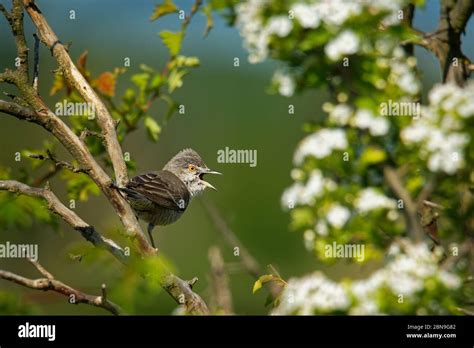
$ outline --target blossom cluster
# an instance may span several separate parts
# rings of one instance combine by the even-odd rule
[[[306,34],[311,30],[322,30],[328,33],[326,41],[314,43],[323,47],[329,61],[338,62],[344,57],[356,54],[371,54],[374,50],[395,45],[388,45],[390,37],[379,40],[379,47],[375,47],[360,34],[351,29],[344,29],[344,24],[350,20],[360,21],[363,25],[367,14],[384,13],[385,17],[381,19],[385,26],[394,25],[400,23],[400,14],[406,0],[382,1],[371,0],[359,1],[333,0],[289,1],[286,12],[271,13],[267,12],[273,2],[269,0],[246,0],[236,5],[236,23],[244,40],[244,46],[249,52],[249,63],[255,63],[262,62],[271,55],[278,57],[281,53],[278,45],[272,45],[272,40],[283,40],[288,37],[292,37],[297,40],[304,40]],[[276,70],[273,80],[280,94],[288,97],[293,95],[295,88],[294,75],[286,71]],[[411,93],[417,88],[417,83],[413,75],[406,72],[404,67],[400,64],[399,69],[402,74],[400,79],[394,78]],[[302,30],[307,32],[301,34]]]
[[[454,273],[440,268],[438,264],[444,252],[439,248],[431,251],[425,243],[416,244],[404,239],[400,239],[392,244],[388,253],[386,266],[376,271],[366,279],[360,280],[335,282],[318,272],[299,278],[291,278],[281,296],[281,300],[278,306],[274,309],[273,314],[295,314],[304,315],[338,313],[356,315],[375,315],[391,313],[408,314],[448,314],[452,309],[441,305],[445,300],[445,292],[457,292],[461,286],[461,279]],[[427,294],[432,296],[430,302],[419,305],[419,299]]]
[[[427,168],[433,172],[444,172],[452,175],[465,166],[465,149],[472,140],[469,134],[465,132],[468,119],[474,117],[474,83],[470,82],[463,88],[450,84],[438,84],[429,92],[429,105],[422,107],[420,119],[414,121],[401,132],[401,139],[407,146],[420,145],[420,155],[427,160]]]

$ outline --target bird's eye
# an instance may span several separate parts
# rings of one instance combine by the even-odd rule
[[[188,170],[191,172],[195,172],[196,170],[196,166],[195,166],[192,164],[191,163],[188,167]]]

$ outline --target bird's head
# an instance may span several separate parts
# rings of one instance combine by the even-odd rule
[[[187,187],[192,197],[204,192],[203,191],[208,187],[216,191],[216,188],[208,182],[202,179],[207,174],[222,174],[218,172],[210,170],[197,152],[191,149],[186,149],[181,151],[177,154],[167,163],[163,169],[171,172],[177,176]]]

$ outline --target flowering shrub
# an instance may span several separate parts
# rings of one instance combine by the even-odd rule
[[[258,63],[270,58],[278,60],[281,64],[272,77],[270,91],[288,97],[305,90],[324,87],[330,92],[330,100],[323,104],[324,121],[307,124],[305,128],[309,133],[297,146],[293,157],[292,184],[282,195],[282,206],[291,216],[291,229],[303,232],[304,245],[322,262],[332,263],[335,259],[327,254],[328,245],[358,244],[365,247],[365,257],[348,257],[353,261],[380,260],[390,249],[388,263],[365,280],[333,282],[319,272],[289,282],[274,313],[279,314],[307,314],[330,313],[365,314],[398,313],[441,314],[453,311],[461,283],[457,274],[438,268],[444,252],[440,245],[432,252],[428,241],[411,244],[407,238],[395,243],[399,238],[416,236],[416,224],[436,241],[437,235],[455,242],[462,240],[464,229],[456,221],[467,221],[474,210],[472,200],[465,195],[473,176],[467,162],[474,154],[472,138],[468,130],[473,126],[474,106],[473,82],[463,88],[453,84],[437,84],[429,93],[428,103],[421,105],[422,88],[417,69],[417,60],[402,47],[401,42],[415,42],[419,39],[405,20],[404,7],[411,3],[419,6],[423,1],[391,0],[383,1],[307,0],[290,1],[246,0],[231,6],[235,14],[235,21],[248,51],[249,63]],[[444,208],[443,213],[433,212],[432,207]],[[432,202],[423,205],[428,196]]]

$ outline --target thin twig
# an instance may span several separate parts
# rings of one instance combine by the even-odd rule
[[[246,247],[242,243],[232,229],[228,225],[215,205],[203,197],[201,201],[208,215],[214,224],[217,230],[223,237],[225,242],[232,248],[238,248],[240,257],[242,261],[242,264],[248,273],[257,279],[263,274],[263,269],[254,257],[250,253]],[[273,297],[276,298],[280,292],[280,289],[270,284],[269,289]]]
[[[52,280],[53,278],[54,280],[54,276],[41,265],[37,260],[33,260],[32,258],[28,258],[28,261],[42,274],[48,279]]]
[[[30,279],[5,270],[0,270],[0,278],[7,280],[32,289],[46,291],[53,291],[73,299],[74,301],[68,301],[68,303],[78,304],[83,303],[104,309],[115,315],[123,314],[123,310],[116,304],[108,300],[102,301],[102,297],[86,294],[60,281],[53,278],[46,278]],[[43,270],[45,269],[41,266],[40,266]]]
[[[418,220],[417,213],[417,208],[410,195],[402,183],[395,169],[387,165],[383,169],[385,178],[389,186],[395,195],[404,202],[404,207],[403,212],[406,218],[408,230],[412,233],[414,239],[420,241],[423,237],[423,231],[421,226]]]
[[[208,256],[210,264],[210,281],[212,293],[212,305],[216,314],[233,314],[232,295],[229,286],[229,282],[225,268],[225,263],[220,250],[217,246],[214,246],[209,249]]]
[[[33,88],[38,94],[38,88],[39,68],[39,45],[40,41],[36,33],[33,34],[35,40],[34,49],[34,64],[33,83]]]

